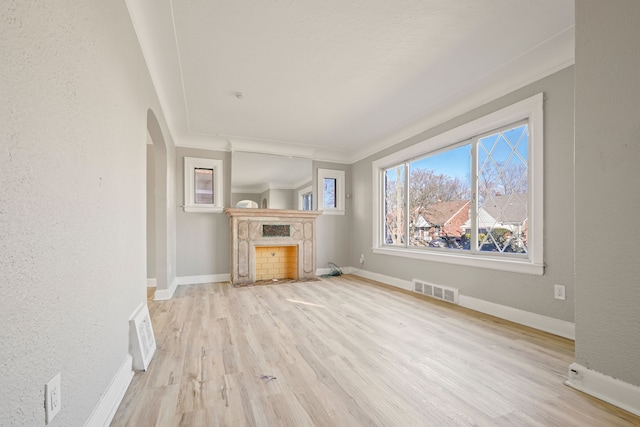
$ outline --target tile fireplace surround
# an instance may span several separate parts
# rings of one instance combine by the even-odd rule
[[[297,246],[297,265],[298,279],[303,280],[316,278],[316,219],[320,212],[314,211],[263,209],[226,208],[225,213],[230,217],[231,225],[231,281],[233,285],[250,284],[256,282],[255,251],[255,246]]]

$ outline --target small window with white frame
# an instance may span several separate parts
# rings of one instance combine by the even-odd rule
[[[318,210],[326,214],[344,215],[345,211],[345,172],[341,170],[319,169],[318,170]]]
[[[307,187],[303,188],[298,191],[298,210],[313,210],[313,199],[312,186],[310,185]]]
[[[222,212],[223,208],[223,160],[185,157],[184,162],[184,212],[212,212],[217,213]]]
[[[543,274],[542,239],[542,206],[543,152],[542,93],[373,162],[374,202],[377,206],[374,212],[374,252],[420,259],[533,274]]]

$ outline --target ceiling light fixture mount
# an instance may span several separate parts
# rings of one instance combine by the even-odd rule
[[[237,91],[232,94],[236,97],[235,98],[240,100],[244,99],[244,93],[242,92]]]

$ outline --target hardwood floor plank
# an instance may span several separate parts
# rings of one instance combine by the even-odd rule
[[[136,374],[112,422],[112,426],[395,426],[640,426],[640,418],[563,385],[568,367],[574,360],[574,347],[571,341],[463,308],[348,275],[309,282],[234,288],[227,282],[179,287],[172,300],[148,302],[158,349],[148,371]]]

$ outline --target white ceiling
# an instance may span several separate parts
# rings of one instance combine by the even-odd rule
[[[416,134],[435,125],[573,63],[574,51],[574,0],[173,0],[127,0],[127,4],[176,146],[283,154],[350,163]],[[236,92],[243,92],[242,100],[235,97]]]

